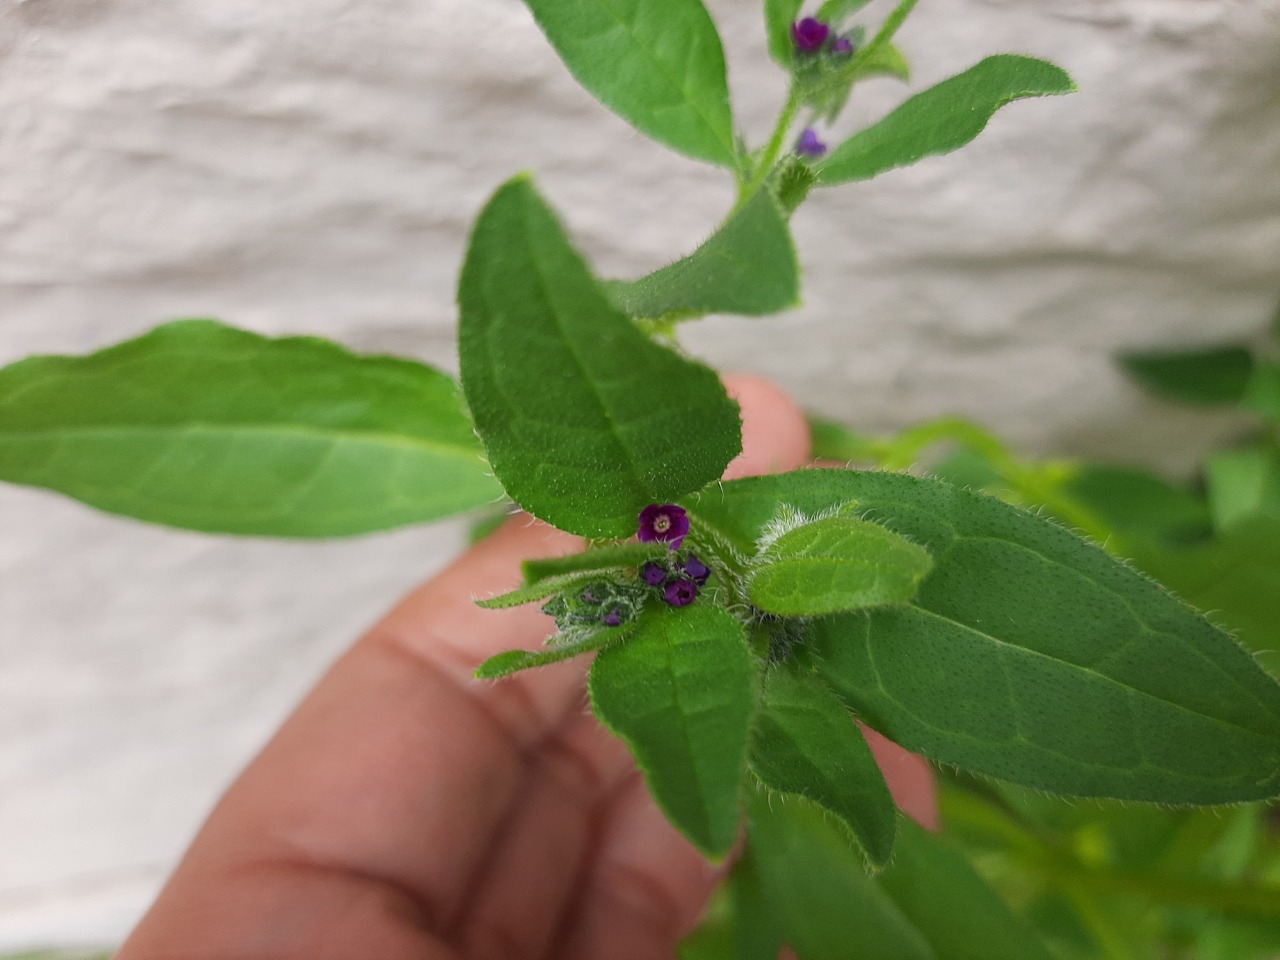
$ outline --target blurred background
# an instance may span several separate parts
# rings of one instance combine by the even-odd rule
[[[734,197],[728,177],[642,139],[574,84],[518,0],[278,0],[270,5],[240,0],[7,0],[0,8],[0,364],[34,353],[83,353],[180,316],[211,316],[268,334],[318,333],[360,350],[412,355],[454,371],[454,288],[470,222],[492,189],[515,170],[530,169],[602,276],[633,278],[693,249],[727,211]],[[915,72],[909,88],[887,78],[862,85],[830,141],[877,118],[906,96],[999,51],[1052,58],[1076,78],[1078,95],[1012,104],[964,151],[814,197],[793,220],[806,279],[804,307],[774,319],[710,318],[681,332],[686,347],[719,367],[767,373],[819,413],[875,433],[951,412],[975,418],[1021,451],[1141,463],[1184,474],[1203,452],[1244,428],[1239,415],[1164,405],[1122,379],[1111,359],[1119,349],[1261,339],[1280,292],[1280,0],[924,0],[897,37]],[[287,543],[189,534],[120,521],[43,491],[0,487],[0,949],[116,942],[135,921],[221,790],[335,655],[408,587],[440,567],[464,542],[462,521],[333,543]],[[708,0],[725,39],[738,122],[756,144],[767,134],[785,93],[783,75],[768,62],[758,0]],[[891,4],[876,0],[863,19],[876,24]]]

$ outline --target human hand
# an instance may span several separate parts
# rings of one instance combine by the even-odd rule
[[[519,516],[412,594],[339,660],[221,800],[150,911],[117,956],[117,960],[296,957],[386,960],[534,960],[642,960],[673,957],[676,941],[693,926],[722,869],[710,865],[671,827],[653,803],[623,743],[607,733],[586,709],[584,657],[488,683],[471,679],[477,664],[501,650],[541,645],[551,622],[534,607],[481,611],[471,600],[505,591],[518,582],[523,558],[571,552],[581,544],[574,538]],[[741,377],[725,380],[744,412],[744,451],[725,476],[795,469],[809,460],[808,432],[798,407],[767,382]],[[932,779],[923,762],[868,731],[869,739],[900,806],[929,826],[936,818]]]

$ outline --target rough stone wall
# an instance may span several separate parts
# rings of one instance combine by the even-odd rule
[[[181,315],[213,315],[263,332],[318,332],[362,349],[408,353],[453,368],[454,280],[470,221],[492,188],[516,169],[530,169],[603,275],[635,276],[694,246],[727,210],[732,194],[718,172],[672,155],[634,133],[573,84],[517,0],[5,0],[0,7],[0,363],[34,352],[85,352]],[[711,319],[688,330],[686,345],[721,366],[769,373],[818,411],[881,430],[947,411],[973,415],[1026,449],[1138,459],[1180,469],[1236,423],[1162,408],[1125,386],[1108,364],[1117,346],[1257,336],[1280,287],[1280,0],[926,0],[900,35],[920,89],[996,51],[1028,52],[1061,62],[1081,85],[1079,95],[1010,105],[965,151],[818,196],[794,220],[807,282],[805,307],[775,320]],[[458,523],[325,545],[232,540],[131,525],[35,490],[3,488],[0,506],[0,946],[117,939],[137,915],[220,790],[335,653],[410,584],[440,566],[461,542]],[[740,125],[759,141],[785,92],[765,58],[758,2],[715,0],[710,6],[725,35]],[[852,105],[841,131],[878,117],[906,93],[891,81],[874,81]]]

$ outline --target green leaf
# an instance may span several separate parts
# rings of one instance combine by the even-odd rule
[[[748,847],[736,861],[728,877],[716,893],[699,929],[680,943],[680,960],[777,960],[782,946],[782,936],[763,891],[752,852]]]
[[[753,735],[750,754],[750,766],[763,783],[774,790],[800,795],[835,814],[855,838],[871,864],[879,869],[888,863],[894,844],[897,817],[895,804],[873,755],[851,715],[817,677],[784,664],[771,670],[767,677]]]
[[[803,523],[772,540],[754,563],[749,584],[749,600],[765,612],[786,616],[812,616],[903,603],[911,599],[932,564],[928,551],[879,524],[849,516],[832,516]]]
[[[488,609],[504,609],[542,600],[580,585],[584,586],[596,579],[592,572],[588,571],[546,577],[503,594],[488,598],[475,600],[476,605]]]
[[[624,643],[600,653],[591,670],[589,685],[592,704],[598,718],[629,744],[655,798],[670,820],[704,853],[717,858],[728,852],[736,837],[750,723],[755,703],[755,673],[742,626],[724,610],[705,602],[682,608],[661,606],[641,614],[634,634]]]
[[[910,65],[904,53],[893,43],[885,43],[858,64],[855,74],[857,78],[876,76],[890,76],[905,81],[910,80]]]
[[[1238,638],[1274,676],[1280,676],[1280,516],[1261,516],[1235,526],[1219,539],[1198,547],[1175,550],[1140,544],[1134,563],[1197,607],[1212,611],[1212,619],[1233,630]]]
[[[524,562],[523,569],[526,579],[532,582],[559,575],[587,571],[601,571],[637,567],[648,561],[663,558],[670,553],[667,543],[626,543],[606,546],[563,556],[528,560]]]
[[[436,519],[494,502],[502,493],[485,464],[456,384],[444,374],[418,363],[384,356],[359,356],[334,343],[311,337],[272,339],[207,320],[187,320],[164,325],[136,339],[81,357],[35,356],[0,370],[0,479],[55,490],[103,510],[152,522],[205,531],[301,537],[350,535]]]
[[[816,18],[826,23],[834,25],[842,25],[845,20],[858,12],[870,2],[870,0],[826,0],[819,8],[816,14]]]
[[[765,0],[765,22],[770,56],[777,64],[789,69],[794,61],[795,48],[790,28],[792,23],[798,19],[803,0]]]
[[[1140,574],[1057,525],[988,497],[934,481],[887,473],[813,470],[725,483],[690,502],[699,524],[746,553],[782,502],[808,514],[853,502],[860,513],[929,548],[935,566],[910,605],[817,620],[810,634],[814,664],[861,719],[911,751],[979,773],[1058,793],[1177,803],[1209,804],[1264,798],[1280,793],[1280,687],[1227,635]]]
[[[714,24],[700,0],[525,0],[534,17],[575,78],[595,97],[642,132],[688,156],[731,168],[738,164],[722,46]]]
[[[532,514],[567,531],[590,537],[627,537],[635,532],[638,514],[646,504],[668,502],[719,477],[741,447],[739,413],[713,371],[652,342],[608,302],[548,208],[526,178],[518,178],[501,187],[477,222],[460,282],[460,358],[463,386],[494,470],[513,499]]]
[[[912,97],[879,122],[847,139],[816,167],[821,186],[871,178],[890,169],[909,165],[927,156],[948,153],[971,141],[982,131],[995,111],[1005,104],[1022,98],[1069,93],[1077,88],[1062,69],[1039,59],[1016,55],[999,55],[986,58],[970,69]]]
[[[1119,362],[1125,372],[1147,389],[1166,398],[1193,404],[1208,406],[1238,404],[1243,398],[1254,367],[1252,352],[1246,346],[1224,345],[1189,350],[1133,352],[1120,355]]]
[[[769,191],[761,190],[732,214],[720,228],[693,253],[634,282],[612,282],[606,287],[613,304],[634,317],[655,318],[671,315],[680,319],[714,312],[755,316],[773,313],[798,305],[799,268],[788,225]]]
[[[1244,404],[1270,420],[1280,420],[1280,364],[1263,361],[1256,366],[1248,383],[1243,399]]]
[[[1280,516],[1280,455],[1268,448],[1252,447],[1215,453],[1207,458],[1204,465],[1209,503],[1215,528],[1223,533],[1238,523],[1251,520],[1255,514],[1264,512]]]
[[[904,817],[893,863],[874,878],[867,876],[857,853],[849,848],[840,830],[815,806],[799,799],[779,803],[757,798],[750,805],[750,841],[772,911],[785,930],[785,939],[804,960],[955,960],[1049,960],[1048,953],[1022,921],[1018,919],[958,853]]]
[[[1205,538],[1209,532],[1209,513],[1207,503],[1187,489],[1171,483],[1148,471],[1133,467],[1088,464],[1078,467],[1062,487],[1067,495],[1081,502],[1114,531],[1125,538],[1141,538],[1170,543],[1191,543]]]
[[[590,636],[572,643],[556,645],[540,651],[516,650],[504,651],[485,660],[476,670],[474,676],[478,679],[497,679],[524,670],[560,662],[623,640],[630,632],[630,624],[619,627],[600,630]]]

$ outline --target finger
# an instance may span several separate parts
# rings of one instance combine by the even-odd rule
[[[726,469],[724,479],[730,479],[798,469],[810,460],[811,439],[807,421],[802,411],[789,396],[771,382],[751,375],[731,374],[724,378],[725,389],[740,405],[743,421],[743,451]]]
[[[601,821],[598,858],[592,863],[574,900],[572,913],[566,918],[562,940],[549,954],[563,960],[597,960],[604,957],[631,960],[670,960],[676,942],[693,928],[710,893],[722,875],[722,868],[711,864],[674,829],[653,802],[638,772],[613,798]]]
[[[860,724],[861,729],[884,776],[892,796],[898,807],[927,829],[935,831],[941,827],[936,782],[932,768],[924,758],[911,753],[874,730]]]

